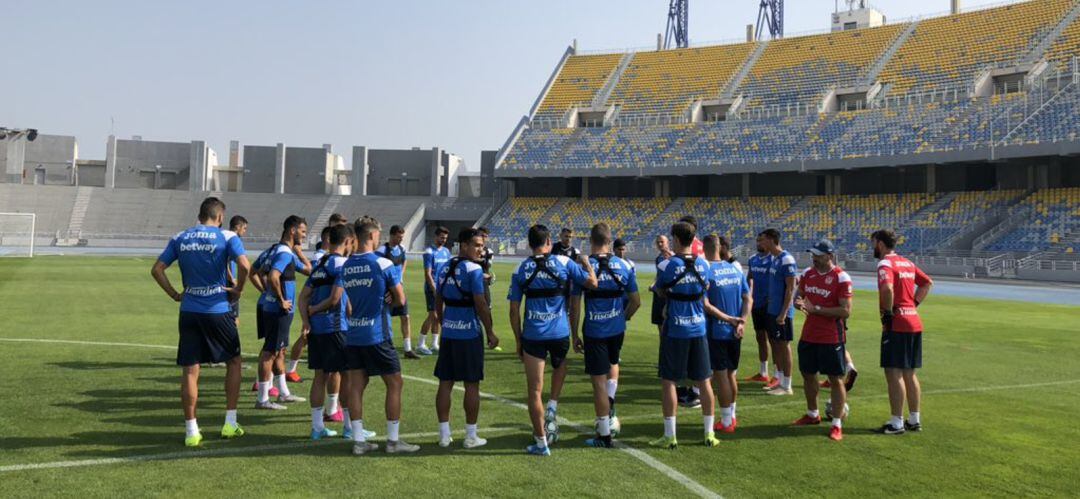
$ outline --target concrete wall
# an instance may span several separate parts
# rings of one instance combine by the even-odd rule
[[[101,160],[81,160],[77,162],[78,168],[78,185],[82,186],[101,187],[105,187],[106,175],[106,162]]]
[[[437,166],[438,151],[430,149],[398,150],[389,150],[367,149],[367,161],[368,169],[366,183],[366,195],[391,195],[430,196],[437,195],[438,175]],[[354,172],[356,167],[354,162]]]
[[[285,179],[284,192],[292,194],[324,194],[328,192],[327,177],[332,173],[333,165],[330,159],[331,155],[323,148],[310,148],[288,147],[285,152]]]
[[[9,152],[9,140],[0,140],[0,172],[8,172],[12,179],[18,179],[24,184],[63,185],[72,185],[74,180],[72,167],[78,159],[78,147],[76,138],[72,136],[49,135],[39,134],[32,143],[21,138],[22,165],[14,164],[8,170],[8,152],[18,153],[17,146],[13,145]]]
[[[494,177],[494,172],[499,151],[495,150],[481,151],[481,197],[489,197],[493,196],[496,189],[496,180]]]
[[[189,189],[189,179],[193,159],[200,160],[199,156],[192,156],[193,147],[191,142],[165,142],[117,139],[115,145],[115,161],[114,184],[116,188],[151,188],[185,190]],[[204,172],[200,169],[198,173]]]
[[[242,192],[263,193],[275,193],[275,160],[278,149],[274,146],[243,146],[243,167]]]

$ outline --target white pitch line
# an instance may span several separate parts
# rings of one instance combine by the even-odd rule
[[[644,452],[633,448],[620,442],[616,444],[617,449],[635,458],[673,480],[683,485],[700,497],[717,499],[722,497],[689,477],[650,456]],[[162,349],[175,348],[170,346],[127,343],[96,342],[75,340],[27,339],[0,338],[0,341],[6,341],[36,343],[58,343],[88,345],[139,347]],[[153,457],[139,456],[98,460],[89,460],[96,464],[107,464],[160,459],[174,459],[178,456],[189,456],[194,453],[178,453],[157,454],[164,457]],[[0,472],[53,467],[85,466],[89,464],[69,464],[73,463],[81,463],[86,461],[68,461],[56,463],[42,463],[35,465],[15,465],[16,468],[0,467]],[[525,404],[494,394],[480,392],[481,396],[519,409],[528,410]],[[433,385],[439,385],[438,381],[404,374],[402,378]],[[585,426],[560,418],[564,423],[583,434],[592,431]],[[220,453],[236,453],[243,449],[222,449]],[[279,444],[283,446],[297,446],[297,444]],[[264,448],[273,446],[262,446],[264,450],[274,450]],[[209,453],[218,451],[204,451]]]
[[[129,456],[114,458],[62,461],[16,465],[0,466],[0,473],[31,470],[80,467],[155,461],[224,456],[299,448],[321,446],[336,443],[342,444],[350,442],[337,437],[329,437],[318,441],[311,441],[227,448],[181,451],[165,453]],[[425,438],[440,435],[436,432],[404,434],[401,438]],[[517,428],[505,427],[485,429],[487,434],[517,431]],[[384,440],[378,438],[374,440]]]

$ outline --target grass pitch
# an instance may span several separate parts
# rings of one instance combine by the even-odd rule
[[[827,427],[795,428],[788,426],[805,409],[797,374],[794,397],[765,397],[755,384],[743,383],[739,403],[740,429],[717,449],[700,446],[701,418],[698,410],[680,410],[679,450],[652,450],[646,443],[663,432],[656,375],[657,336],[648,321],[649,295],[628,330],[617,402],[627,451],[583,448],[585,435],[565,425],[549,459],[524,455],[531,437],[523,402],[524,378],[507,321],[505,295],[511,265],[498,265],[494,316],[504,353],[488,352],[483,391],[503,399],[484,399],[480,415],[481,434],[489,439],[489,446],[468,452],[460,448],[464,420],[458,392],[451,417],[456,441],[451,449],[438,448],[431,358],[402,361],[406,381],[401,431],[405,438],[424,447],[418,455],[352,457],[347,441],[308,442],[310,414],[306,403],[275,413],[253,411],[254,393],[243,392],[239,419],[249,434],[234,442],[216,436],[224,414],[223,369],[203,370],[199,419],[206,440],[201,450],[184,449],[175,353],[177,308],[149,278],[151,258],[39,257],[32,260],[0,259],[0,367],[0,496],[176,496],[208,493],[220,496],[506,496],[681,497],[710,492],[725,496],[808,496],[1075,495],[1080,481],[1080,443],[1080,363],[1080,308],[932,296],[921,309],[927,329],[924,346],[924,433],[882,437],[869,432],[888,417],[885,383],[877,364],[879,331],[874,293],[856,292],[849,347],[862,374],[850,400],[852,409],[842,444],[827,440]],[[559,405],[561,416],[590,429],[593,417],[590,389],[580,356],[571,356],[571,374]],[[249,286],[242,309],[241,334],[246,356],[258,352],[254,326],[255,290]],[[366,426],[385,436],[381,383],[374,379],[365,403]],[[418,261],[405,276],[416,336],[423,317],[423,299]],[[756,370],[756,345],[746,339],[740,378]],[[255,378],[254,363],[244,373],[245,391]],[[306,397],[307,381],[291,388]]]

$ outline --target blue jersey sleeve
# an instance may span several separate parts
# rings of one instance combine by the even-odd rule
[[[746,274],[742,274],[740,281],[740,295],[749,295],[750,293],[749,283]]]
[[[589,279],[589,275],[581,265],[574,261],[569,261],[566,266],[567,274],[569,278],[574,284],[579,286],[585,284],[583,283]]]
[[[429,270],[433,269],[434,261],[434,253],[429,250],[424,253],[423,258],[423,263],[425,270]]]
[[[790,277],[794,277],[798,275],[798,270],[796,266],[796,262],[794,257],[790,255],[784,255],[781,265],[781,273],[785,278]]]
[[[391,265],[383,270],[384,277],[386,281],[388,290],[389,289],[401,284],[401,275],[396,266]]]
[[[522,267],[519,267],[517,271],[512,275],[507,298],[509,301],[516,302],[520,302],[523,297],[523,291],[522,286],[523,282]]]
[[[639,291],[635,272],[632,268],[626,270],[626,284],[625,291],[628,293],[636,293]]]
[[[170,239],[165,248],[158,258],[158,260],[167,265],[170,265],[178,259],[178,242],[175,237]]]
[[[275,255],[272,259],[271,266],[271,270],[276,270],[280,272],[284,272],[290,263],[295,263],[296,257],[290,253],[280,252]]]
[[[478,268],[468,273],[464,282],[462,283],[464,289],[475,295],[484,293],[483,277],[483,273],[482,269]]]
[[[232,261],[240,256],[244,256],[246,253],[242,241],[240,237],[232,237],[227,243],[228,260]]]

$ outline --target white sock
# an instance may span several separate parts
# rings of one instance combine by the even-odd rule
[[[450,424],[447,420],[447,422],[439,422],[439,426],[440,440],[446,440],[451,438],[451,431]]]
[[[908,422],[911,424],[921,424],[920,417],[920,413],[918,412],[910,412],[909,415]]]
[[[359,418],[359,420],[351,420],[351,426],[353,438],[355,442],[363,442],[366,440],[364,435],[363,420]]]
[[[676,417],[664,417],[664,436],[670,438],[674,438],[676,435]]]
[[[269,399],[269,391],[271,383],[268,381],[258,381],[258,403],[267,402]]]
[[[856,369],[854,364],[852,363],[854,362],[848,362],[846,365],[847,372],[848,371],[855,371]]]
[[[225,417],[225,423],[234,425],[237,424],[237,409],[227,410]]]
[[[534,440],[537,446],[538,447],[542,449],[547,447],[547,442],[545,437],[534,436]]]
[[[610,379],[607,382],[607,394],[610,399],[614,399],[615,398],[618,386],[618,380]]]
[[[791,376],[787,376],[785,375],[782,382],[781,383],[781,387],[785,389],[786,390],[790,390],[791,388],[792,382],[792,378]]]
[[[323,407],[311,408],[312,418],[312,429],[315,431],[321,431],[325,428],[323,420],[324,411]]]
[[[610,417],[605,415],[597,418],[597,431],[598,435],[603,436],[610,436],[611,433],[610,428]]]
[[[408,352],[412,351],[412,344],[411,337],[409,338],[404,339],[404,351]]]
[[[707,434],[714,432],[713,428],[715,421],[715,415],[705,415],[703,418],[705,434]]]
[[[427,346],[427,335],[425,334],[421,334],[420,337],[420,341],[419,348],[426,348]]]
[[[782,373],[778,367],[774,365],[774,370],[773,377],[777,378],[778,379],[781,377]]]
[[[778,371],[775,375],[776,378],[778,382],[778,386],[783,387],[784,377],[783,373]]]
[[[733,402],[731,406],[731,414],[733,418],[737,417],[737,402]]]
[[[559,400],[554,400],[549,400],[548,405],[547,403],[547,408],[553,411],[557,411],[558,401]]]
[[[343,421],[347,422],[347,423],[351,421],[350,418],[350,414],[348,409],[343,407],[341,410],[342,410],[343,417]]]
[[[832,426],[834,427],[841,428],[842,426],[842,419],[840,418],[833,418],[832,421]]]
[[[440,348],[439,347],[439,343],[441,334],[437,333],[433,333],[433,339],[432,346],[436,349]]]
[[[819,410],[807,410],[806,414],[810,417],[813,418],[819,418],[820,416]]]
[[[721,422],[722,426],[727,427],[733,425],[734,411],[734,407],[733,406],[729,407],[721,407]]]
[[[902,428],[903,426],[903,421],[901,416],[892,416],[890,420],[889,421],[889,425],[890,425],[895,428]]]
[[[299,363],[299,360],[289,360],[288,363],[288,367],[287,372],[296,372],[297,367]]]
[[[768,369],[768,362],[766,361],[762,361],[764,362],[760,362],[759,374],[763,377],[768,377],[769,374]]]
[[[694,394],[698,396],[700,396],[700,388],[696,386],[691,387],[691,389]]]
[[[325,410],[326,414],[332,416],[338,412],[339,406],[339,394],[335,393],[333,394],[328,394],[325,406]]]
[[[388,432],[387,440],[393,442],[399,441],[399,421],[395,420],[396,421],[387,421],[387,434]]]
[[[277,385],[279,389],[281,397],[288,397],[291,393],[288,388],[286,378],[284,374],[276,376]]]
[[[466,424],[465,426],[466,434],[466,438],[472,439],[476,439],[477,435],[478,425],[476,424]]]
[[[200,433],[199,428],[197,424],[197,419],[191,419],[185,420],[186,430],[186,436],[190,437]]]

